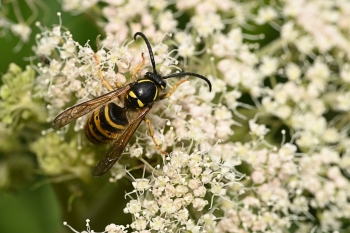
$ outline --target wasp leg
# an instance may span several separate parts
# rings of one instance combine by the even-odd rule
[[[132,75],[132,80],[135,80],[136,79],[136,75],[140,70],[144,64],[145,62],[144,53],[142,53],[142,60],[141,62],[134,71]]]
[[[117,81],[116,80],[115,84],[117,88],[121,88],[122,86],[122,84],[121,84]]]
[[[156,147],[161,154],[165,155],[169,154],[168,153],[162,150],[159,145],[156,141],[154,137],[154,133],[152,128],[151,125],[150,121],[146,118],[144,118],[144,120],[147,124],[149,129],[149,134],[151,137]]]
[[[94,57],[96,61],[99,72],[99,76],[103,85],[104,85],[110,90],[108,91],[112,91],[114,90],[103,77],[102,73],[102,69],[100,67],[100,62],[96,54],[97,53],[94,53]]]
[[[167,98],[174,93],[178,86],[187,81],[189,81],[189,78],[186,78],[179,81],[179,82],[174,85],[170,91],[160,96],[160,99],[164,99]]]

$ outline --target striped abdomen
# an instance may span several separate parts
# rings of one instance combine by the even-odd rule
[[[114,103],[109,103],[95,110],[89,117],[86,124],[85,129],[85,133],[87,137],[92,143],[97,144],[102,144],[109,143],[116,139],[123,131],[128,124],[129,123],[127,118],[125,109],[119,106]]]

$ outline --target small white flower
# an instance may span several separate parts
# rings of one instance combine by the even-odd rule
[[[53,51],[58,44],[59,42],[59,38],[53,37],[41,37],[38,42],[38,44],[36,50],[36,54],[44,56],[50,56]]]
[[[99,1],[95,0],[75,0],[67,1],[69,0],[64,0],[62,4],[63,4],[63,7],[64,11],[71,11],[82,12],[96,4]]]
[[[178,23],[173,17],[173,15],[171,11],[168,10],[158,15],[159,26],[160,30],[164,31],[165,32],[171,32],[175,31],[176,27]]]
[[[318,156],[319,156],[320,160],[325,164],[338,164],[340,160],[340,156],[338,152],[326,147],[324,148],[322,148]]]
[[[349,111],[350,109],[350,92],[345,92],[347,93],[342,93],[338,94],[337,98],[336,99],[336,105],[337,109],[341,110],[342,111]]]
[[[141,211],[141,207],[140,203],[136,200],[131,200],[127,205],[126,209],[124,211],[125,213],[129,213],[133,214],[137,213]],[[128,212],[125,212],[126,211]]]
[[[218,108],[214,111],[214,115],[217,121],[226,120],[232,119],[232,115],[231,111],[230,111],[224,106],[222,106]]]
[[[199,186],[199,187],[193,190],[193,193],[195,197],[204,197],[206,193],[206,188],[203,186]]]
[[[212,172],[211,170],[207,168],[202,174],[201,177],[201,182],[204,184],[209,183],[212,179]]]
[[[203,221],[205,225],[205,227],[208,229],[212,229],[210,228],[215,227],[216,223],[216,217],[212,214],[206,214],[202,216],[200,220],[201,221]]]
[[[121,225],[110,224],[105,227],[105,231],[108,233],[127,233],[127,231],[125,227]]]
[[[202,211],[204,207],[208,204],[208,201],[205,200],[201,198],[194,198],[194,200],[192,202],[193,207],[198,211]]]
[[[202,172],[202,168],[199,166],[194,166],[196,165],[190,167],[190,171],[194,177],[198,177],[201,173]]]
[[[135,189],[136,190],[142,192],[143,192],[151,187],[151,185],[149,183],[149,179],[143,178],[139,178],[141,179],[136,179],[134,180],[136,181],[132,182],[132,184]]]
[[[316,145],[319,144],[319,140],[314,135],[309,132],[303,132],[301,133],[300,134],[300,138],[296,140],[297,144],[301,147],[306,148],[311,148]]]
[[[130,156],[133,157],[140,158],[142,156],[143,152],[143,148],[139,146],[133,145],[134,146],[130,147]]]
[[[282,39],[286,41],[287,42],[294,42],[298,36],[299,34],[294,28],[295,25],[294,24],[292,21],[289,21],[282,26],[281,31],[281,35]]]
[[[178,46],[178,52],[181,57],[189,57],[193,55],[195,51],[195,46],[191,43],[183,43]]]
[[[158,216],[157,217],[152,219],[150,223],[150,227],[154,230],[159,231],[159,230],[163,230],[163,227],[164,219]]]
[[[23,23],[18,23],[20,24],[13,24],[11,27],[12,32],[20,37],[23,42],[27,42],[31,33],[31,28],[27,25]]]
[[[187,186],[183,185],[178,185],[176,188],[176,196],[179,197],[185,195],[188,191],[188,190]]]
[[[327,143],[335,143],[339,141],[340,140],[340,136],[338,130],[335,128],[327,128],[325,132],[322,137],[323,137],[324,141]]]
[[[197,178],[193,178],[195,179],[190,179],[188,183],[188,185],[192,190],[193,188],[193,190],[198,188],[201,184],[200,180]]]
[[[248,196],[244,198],[243,201],[244,207],[247,208],[250,206],[252,207],[256,207],[260,208],[261,203],[260,203],[259,199],[256,198],[251,196]]]
[[[260,72],[265,76],[269,76],[277,72],[278,64],[278,62],[277,58],[269,57],[263,57],[261,66],[259,68]]]
[[[158,187],[165,187],[166,185],[169,181],[170,180],[169,177],[165,176],[160,176],[156,178],[155,181],[155,185],[153,186]]]
[[[147,221],[143,218],[139,217],[141,218],[138,218],[134,221],[131,223],[131,227],[134,229],[139,230],[137,231],[145,230],[147,226]]]
[[[303,36],[295,40],[295,44],[299,51],[302,53],[307,55],[311,53],[315,46],[314,47],[314,42],[312,38],[313,37],[307,36]]]
[[[170,198],[165,197],[165,199],[163,201],[161,207],[160,205],[160,210],[162,213],[171,214],[175,212],[176,210],[176,208],[173,202]]]
[[[297,148],[294,144],[288,143],[287,143],[283,145],[282,146],[278,151],[279,156],[284,160],[291,161],[289,160],[293,159],[297,150]]]
[[[310,80],[315,81],[324,82],[328,77],[329,79],[330,71],[327,65],[324,63],[320,61],[317,61],[307,70],[306,75]]]
[[[284,120],[285,120],[291,116],[292,112],[292,108],[288,106],[281,106],[277,108],[274,113],[276,116]]]
[[[286,70],[285,71],[288,78],[292,81],[298,81],[301,75],[301,71],[299,67],[295,64],[294,63],[290,63],[286,66]]]
[[[222,23],[220,15],[214,13],[210,13],[206,15],[196,15],[191,18],[191,22],[193,26],[194,29],[198,31],[199,36],[207,37],[215,31],[218,30],[222,30],[224,27],[223,23]]]
[[[264,136],[270,131],[270,130],[266,128],[266,126],[262,124],[263,125],[256,124],[254,120],[249,120],[249,124],[250,132],[252,135],[255,135],[259,137]]]
[[[264,182],[266,178],[264,173],[261,171],[256,170],[252,173],[251,177],[253,182],[257,184],[260,184]]]
[[[350,65],[349,63],[345,63],[341,70],[340,75],[340,76],[345,82],[350,83]]]
[[[226,102],[229,109],[232,110],[236,109],[239,105],[239,101],[238,100],[242,95],[242,93],[238,91],[232,90],[234,91],[227,92],[224,97],[225,101]]]
[[[227,190],[224,188],[222,183],[219,183],[215,182],[217,183],[213,183],[212,182],[210,191],[215,195],[221,196],[225,195]]]
[[[256,22],[259,24],[264,24],[277,18],[277,13],[275,9],[271,7],[263,7],[259,9],[257,19],[256,17]]]
[[[194,199],[193,194],[189,193],[188,193],[184,195],[184,200],[188,206],[190,203],[192,203],[193,199]]]
[[[74,41],[71,39],[67,41],[65,41],[67,42],[63,44],[62,49],[61,51],[60,49],[60,55],[61,59],[66,59],[74,55],[76,49],[76,45]]]
[[[51,60],[50,64],[49,73],[51,76],[55,76],[59,74],[60,73],[61,65],[62,65],[61,62],[58,61],[54,59],[52,60]]]
[[[175,189],[174,185],[167,183],[169,184],[166,184],[165,188],[165,192],[168,197],[174,197],[176,193],[176,189]]]

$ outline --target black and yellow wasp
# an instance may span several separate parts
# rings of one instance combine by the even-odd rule
[[[149,133],[160,152],[165,154],[156,143],[150,123],[146,116],[152,107],[154,103],[166,98],[172,94],[181,83],[189,80],[188,78],[180,80],[168,93],[163,93],[166,86],[166,79],[178,77],[189,76],[197,77],[206,81],[209,86],[209,91],[211,91],[211,82],[205,77],[196,73],[186,72],[174,73],[166,76],[162,76],[157,72],[152,49],[148,40],[143,33],[138,32],[134,34],[134,40],[136,40],[137,36],[141,36],[147,45],[153,70],[153,72],[146,72],[143,78],[133,81],[126,85],[114,90],[103,78],[100,69],[100,77],[102,81],[108,88],[110,92],[88,101],[76,105],[60,113],[53,121],[52,128],[57,129],[66,125],[78,118],[93,111],[87,121],[85,128],[85,133],[90,142],[97,144],[104,144],[114,142],[112,146],[103,158],[99,162],[93,170],[92,175],[96,177],[103,175],[116,163],[121,156],[124,149],[143,119],[148,125],[149,129]],[[132,76],[134,80],[145,61],[142,53],[142,62],[135,70]],[[111,101],[118,98],[124,103],[124,107],[119,106]]]

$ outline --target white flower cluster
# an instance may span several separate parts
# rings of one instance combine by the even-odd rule
[[[133,183],[136,195],[136,199],[131,200],[127,205],[123,212],[132,214],[135,218],[130,227],[137,231],[141,231],[148,229],[160,232],[166,232],[187,231],[196,232],[213,231],[217,223],[217,218],[212,212],[221,205],[217,202],[228,201],[232,206],[234,204],[232,197],[238,198],[239,195],[244,193],[244,187],[238,182],[243,176],[235,172],[234,167],[238,163],[230,157],[224,158],[219,158],[216,149],[208,153],[197,151],[191,154],[187,154],[182,152],[173,152],[164,162],[161,168],[159,166],[153,168],[152,177],[148,178],[135,179]],[[189,208],[193,208],[193,214],[198,215],[199,219],[195,222],[190,216]],[[212,196],[211,201],[206,200],[206,195]],[[202,210],[206,207],[206,211]]]
[[[70,103],[74,94],[80,101],[107,92],[98,76],[100,68],[108,83],[114,87],[115,81],[124,83],[141,60],[141,52],[145,52],[146,64],[140,73],[141,77],[149,65],[148,52],[144,47],[136,46],[136,52],[131,50],[130,37],[137,31],[142,31],[153,44],[158,71],[162,74],[168,74],[177,69],[177,59],[184,59],[186,70],[206,75],[213,84],[213,90],[210,94],[204,82],[194,78],[180,86],[169,98],[156,105],[148,115],[154,129],[155,139],[164,151],[172,152],[159,163],[149,164],[141,155],[148,157],[159,156],[159,152],[145,132],[147,127],[142,124],[136,135],[136,143],[130,147],[131,157],[139,158],[148,173],[141,178],[133,178],[129,172],[124,173],[118,163],[112,170],[112,180],[116,181],[128,173],[133,179],[134,191],[125,196],[131,199],[123,211],[133,216],[132,223],[124,228],[108,225],[106,232],[123,232],[127,227],[136,232],[283,232],[296,228],[300,232],[336,232],[347,226],[342,220],[350,218],[350,144],[348,114],[350,107],[350,43],[347,38],[350,33],[350,3],[344,0],[327,1],[285,0],[276,5],[264,6],[255,1],[242,2],[195,0],[177,1],[172,12],[167,1],[106,1],[102,11],[106,21],[103,25],[107,36],[101,43],[103,47],[95,52],[87,45],[83,46],[76,43],[69,32],[62,32],[59,26],[38,36],[37,55],[46,57],[51,63],[38,65],[41,74],[38,78],[38,91],[47,102],[51,118]],[[276,34],[273,40],[267,35],[249,35],[257,27],[267,27]],[[74,1],[64,1],[65,9],[84,10]],[[184,30],[177,27],[176,17],[184,17],[189,22]],[[85,121],[80,120],[75,129],[81,130]],[[168,32],[174,32],[174,41],[165,36]],[[166,45],[173,43],[178,48],[174,50]],[[265,45],[264,39],[269,39],[269,44]],[[169,81],[169,86],[174,85],[175,81]]]

